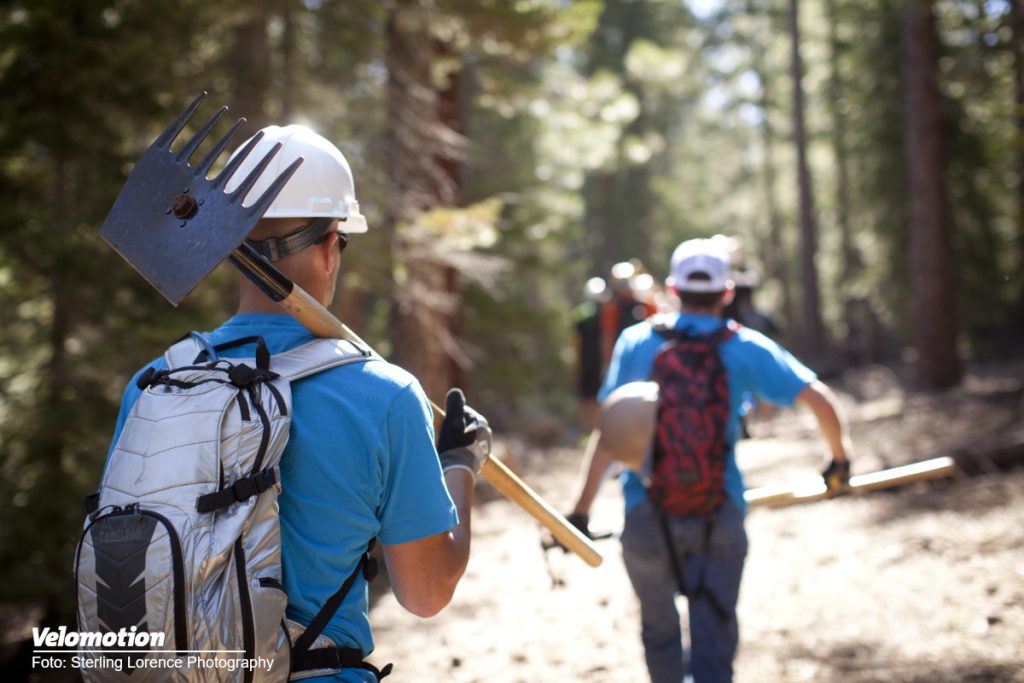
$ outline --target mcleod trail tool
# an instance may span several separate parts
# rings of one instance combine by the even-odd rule
[[[318,337],[347,339],[369,348],[354,332],[243,241],[301,163],[300,158],[283,170],[260,196],[245,207],[243,201],[282,145],[275,145],[232,192],[224,192],[229,180],[262,136],[258,134],[212,179],[206,175],[245,120],[240,118],[195,167],[188,162],[228,107],[221,107],[178,152],[170,148],[206,97],[206,92],[196,98],[141,156],[100,230],[101,236],[175,306],[223,260],[228,259],[239,271]],[[594,545],[495,457],[489,456],[480,472],[500,492],[528,512],[565,545],[591,566],[599,566],[603,559]],[[431,400],[435,419],[445,413]]]

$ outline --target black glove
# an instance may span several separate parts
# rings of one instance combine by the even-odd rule
[[[827,467],[822,473],[823,478],[827,489],[830,493],[834,493],[846,490],[849,486],[850,472],[850,464],[849,459],[842,461],[838,461],[832,458]]]
[[[437,446],[443,471],[460,468],[471,472],[475,477],[491,452],[492,432],[485,418],[466,404],[463,392],[457,388],[449,389],[446,399],[445,416],[438,435]]]
[[[589,514],[572,512],[566,516],[566,520],[581,533],[587,538],[593,540],[593,537],[589,529]],[[571,551],[555,537],[552,535],[542,542],[542,547],[546,550],[553,548],[558,548],[567,553]]]
[[[589,529],[589,514],[572,512],[565,519],[585,536],[589,539],[594,539]]]

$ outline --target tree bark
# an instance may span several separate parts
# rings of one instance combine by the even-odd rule
[[[1014,91],[1015,113],[1014,120],[1016,135],[1016,140],[1014,164],[1016,172],[1017,222],[1017,273],[1024,271],[1024,9],[1021,5],[1021,0],[1009,0],[1009,17],[1011,29],[1010,42],[1013,57],[1014,71]],[[1018,321],[1024,326],[1024,280],[1019,284],[1018,297]]]
[[[801,287],[801,342],[798,346],[804,353],[812,356],[821,353],[824,344],[818,278],[815,261],[817,252],[817,222],[812,180],[807,155],[807,140],[804,111],[804,95],[802,87],[802,76],[803,70],[800,46],[799,15],[799,0],[790,0],[789,24],[791,39],[791,74],[793,85],[793,134],[797,155],[798,186],[799,190]]]
[[[458,89],[454,78],[442,89],[434,84],[431,68],[439,46],[428,31],[429,14],[416,5],[400,5],[391,10],[388,20],[386,61],[389,75],[387,91],[388,178],[391,200],[388,206],[395,280],[390,321],[393,360],[417,376],[429,396],[441,401],[447,388],[458,382],[458,367],[453,359],[454,329],[458,326],[459,290],[457,274],[432,254],[431,245],[418,240],[406,229],[425,211],[442,206],[453,206],[459,201],[461,165],[454,147],[459,127]]]
[[[260,0],[245,7],[244,11],[246,15],[236,29],[235,41],[229,56],[234,86],[234,102],[238,112],[247,119],[246,129],[252,133],[268,124],[265,107],[269,87],[270,67],[270,51],[267,38],[267,24],[269,9],[268,0]]]
[[[764,153],[763,179],[764,199],[768,225],[768,236],[763,241],[764,261],[770,278],[776,281],[780,288],[780,305],[783,321],[782,339],[792,341],[785,336],[790,335],[798,328],[790,277],[783,223],[777,201],[777,163],[775,157],[775,147],[778,137],[771,120],[772,99],[765,62],[766,56],[764,46],[759,43],[756,48],[754,69],[761,85],[760,106],[762,113],[760,132]]]
[[[296,50],[296,31],[295,4],[290,0],[284,0],[280,7],[280,14],[283,26],[280,51],[281,55],[281,116],[283,124],[290,122],[295,108],[296,90],[295,58]]]
[[[827,0],[827,13],[829,26],[830,64],[829,97],[833,130],[832,137],[836,168],[836,221],[840,234],[840,248],[841,266],[839,272],[838,291],[843,291],[859,273],[862,267],[859,254],[854,244],[849,217],[850,188],[849,173],[849,157],[846,139],[846,116],[843,106],[845,87],[841,66],[841,56],[843,51],[837,27],[841,19],[837,6],[837,0]]]
[[[944,178],[945,164],[942,136],[941,96],[938,84],[939,46],[931,0],[907,0],[903,6],[904,68],[906,99],[907,156],[910,193],[910,257],[912,337],[917,354],[915,380],[923,388],[942,388],[959,381],[961,369],[956,347],[957,327],[954,302],[954,277],[947,191]]]

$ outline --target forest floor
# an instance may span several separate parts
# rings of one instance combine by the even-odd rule
[[[1019,467],[784,508],[751,510],[747,523],[750,546],[740,597],[741,648],[735,665],[738,683],[834,682],[939,683],[1024,681],[1024,469]],[[598,542],[606,560],[597,570],[559,551],[542,552],[538,524],[484,484],[473,517],[473,553],[452,604],[440,616],[424,621],[404,612],[386,589],[378,595],[371,612],[378,648],[371,660],[395,663],[394,682],[533,683],[552,681],[634,682],[647,680],[639,634],[638,607],[625,574],[617,539]],[[831,381],[845,406],[856,450],[855,475],[953,452],[984,453],[1001,440],[1024,444],[1024,364],[975,370],[961,387],[938,394],[907,393],[891,372],[878,367]],[[738,456],[750,487],[813,478],[821,465],[822,444],[809,413],[786,411],[751,424],[752,439],[742,441]],[[582,448],[538,448],[504,440],[498,454],[556,508],[566,510],[573,500]],[[592,511],[591,530],[617,529],[622,521],[621,497],[614,481],[606,483]]]

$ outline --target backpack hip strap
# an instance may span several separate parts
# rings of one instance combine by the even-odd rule
[[[361,651],[356,648],[321,647],[307,651],[301,662],[292,667],[292,673],[302,673],[308,671],[330,670],[334,671],[345,668],[360,668],[370,671],[379,681],[392,673],[393,665],[389,663],[380,669],[363,659]]]
[[[376,542],[372,539],[366,550],[360,558],[356,566],[336,593],[331,596],[315,616],[302,634],[294,643],[291,654],[292,662],[292,671],[297,672],[320,668],[307,661],[308,655],[313,652],[310,648],[329,623],[351,589],[360,573],[363,573],[368,582],[373,580],[377,572],[377,561],[369,556]],[[361,663],[362,659],[361,652],[356,651]],[[317,650],[331,650],[332,648],[317,648]],[[343,648],[333,648],[340,652]],[[320,658],[328,655],[316,655]],[[390,668],[384,667],[389,672]]]

